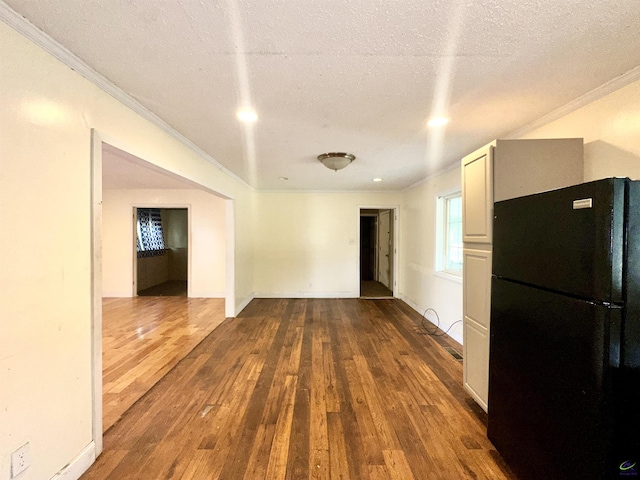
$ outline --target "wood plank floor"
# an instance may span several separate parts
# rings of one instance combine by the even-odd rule
[[[486,416],[463,390],[461,365],[442,347],[456,345],[443,337],[429,337],[418,330],[420,316],[400,300],[255,299],[237,319],[227,319],[122,416],[122,420],[106,433],[104,452],[82,479],[308,479],[515,479],[486,437]]]
[[[103,430],[110,428],[122,415],[129,408],[145,394],[216,327],[224,321],[224,299],[188,299],[184,297],[135,297],[131,298],[103,298]]]
[[[360,285],[360,297],[387,298],[393,297],[393,292],[383,284],[379,281],[367,280],[361,280]]]

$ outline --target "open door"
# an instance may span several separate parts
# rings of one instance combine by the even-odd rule
[[[386,298],[393,297],[394,281],[394,255],[395,251],[394,228],[395,213],[393,209],[388,208],[384,209],[360,209],[360,296],[367,298]]]
[[[387,210],[379,213],[378,242],[378,267],[377,278],[380,283],[384,285],[387,289],[391,290],[391,260],[390,256],[391,248],[390,212]]]

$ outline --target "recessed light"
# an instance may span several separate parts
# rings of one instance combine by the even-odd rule
[[[372,182],[382,182],[383,180],[384,179],[378,177],[376,178],[371,179],[374,181]]]
[[[446,125],[449,121],[449,119],[445,117],[433,117],[428,121],[427,125],[431,127],[438,127]]]
[[[246,123],[252,123],[256,121],[257,121],[258,117],[257,113],[254,111],[250,109],[243,109],[238,111],[236,115],[239,120]]]

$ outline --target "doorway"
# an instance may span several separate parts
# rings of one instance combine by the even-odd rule
[[[181,296],[186,297],[188,292],[189,226],[189,212],[187,208],[134,208],[136,253],[134,257],[134,274],[135,291],[138,296]]]
[[[366,298],[393,298],[394,285],[395,239],[395,216],[394,209],[360,209],[360,296]]]
[[[222,194],[167,171],[125,151],[126,147],[111,139],[106,144],[98,131],[91,129],[91,247],[92,347],[92,424],[93,454],[100,455],[103,445],[102,437],[104,424],[103,409],[104,389],[103,366],[103,288],[105,264],[111,267],[107,276],[127,279],[124,295],[119,295],[113,299],[134,302],[138,301],[156,303],[158,299],[130,296],[137,291],[132,288],[132,261],[127,258],[120,269],[118,262],[103,261],[103,190],[109,185],[111,190],[127,189],[132,190],[162,190],[184,189],[186,185],[212,194],[224,199],[226,212],[224,233],[226,241],[225,275],[226,279],[224,299],[218,298],[189,299],[185,298],[165,298],[161,301],[180,302],[191,306],[202,303],[206,309],[211,303],[216,310],[215,321],[211,321],[211,313],[193,315],[195,320],[207,319],[206,326],[209,332],[226,317],[234,317],[236,313],[235,288],[235,200]],[[131,233],[122,236],[110,235],[107,230],[107,236],[118,245],[121,239],[124,244],[123,249],[136,256]],[[136,327],[132,338],[143,341],[146,332],[144,328]],[[183,353],[190,350],[183,340],[174,343]],[[112,166],[106,173],[103,167],[103,154],[109,157],[108,163]],[[129,215],[121,217],[129,229],[133,223]],[[166,358],[178,360],[182,357],[168,355],[164,352]],[[116,318],[122,318],[121,311],[115,311]],[[121,339],[126,336],[118,331],[117,336]],[[126,207],[131,216],[131,202]],[[188,340],[199,341],[192,334]],[[183,208],[184,204],[167,206]],[[162,349],[151,349],[162,354]],[[128,355],[135,360],[136,356]],[[183,322],[185,318],[178,316]]]

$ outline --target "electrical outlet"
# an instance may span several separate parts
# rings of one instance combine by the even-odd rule
[[[15,478],[30,466],[31,459],[30,456],[30,447],[29,443],[27,443],[12,453],[11,458],[11,478]]]

